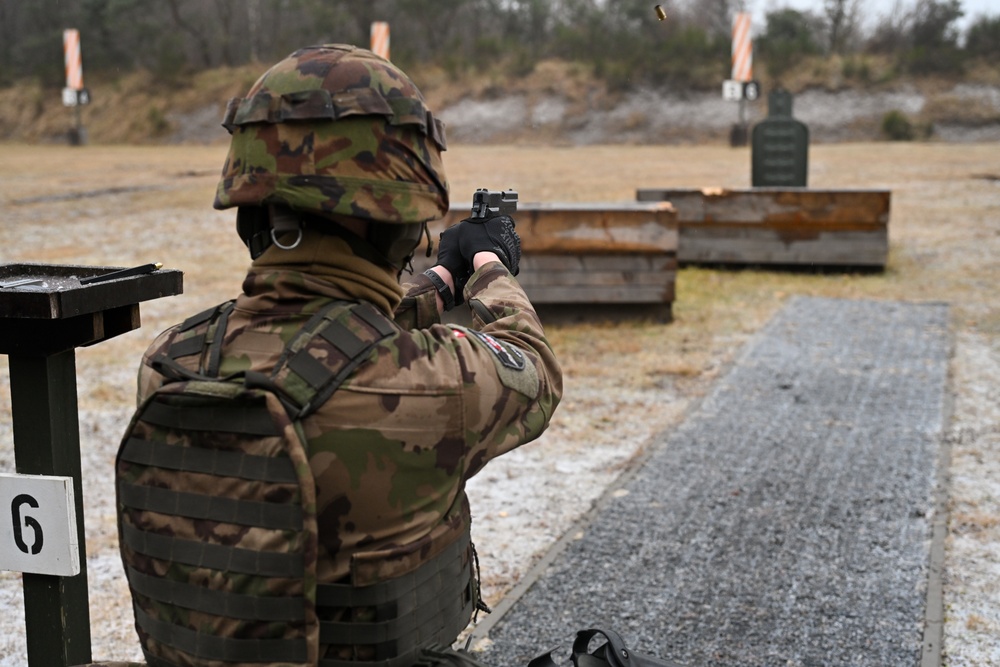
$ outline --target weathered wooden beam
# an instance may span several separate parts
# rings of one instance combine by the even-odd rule
[[[609,304],[647,307],[643,314],[649,315],[648,306],[656,307],[655,317],[669,319],[670,307],[675,297],[678,233],[675,209],[669,202],[615,202],[611,203],[521,203],[515,216],[516,230],[522,241],[522,257],[518,279],[535,305],[564,305],[569,308],[593,304]],[[432,239],[448,227],[469,216],[469,208],[453,208],[443,220],[429,224]],[[431,264],[421,247],[413,263],[421,271]],[[603,309],[594,313],[605,317],[608,313]]]
[[[678,239],[675,208],[668,202],[625,202],[600,203],[520,203],[515,217],[516,230],[522,241],[522,251],[526,254],[541,252],[553,254],[600,254],[639,253],[658,254],[676,251]],[[457,208],[453,207],[443,220],[431,224],[431,233],[439,232],[467,217],[471,211],[467,207]]]
[[[800,188],[756,188],[743,190],[711,189],[641,189],[636,192],[638,201],[671,201],[677,213],[679,231],[678,260],[682,263],[772,264],[884,268],[888,254],[888,228],[891,192],[884,190],[824,190]]]
[[[600,262],[589,262],[595,257],[562,255],[534,255],[523,257],[519,281],[534,303],[661,303],[673,301],[676,276],[676,261],[674,257],[661,257],[637,254],[599,257]]]

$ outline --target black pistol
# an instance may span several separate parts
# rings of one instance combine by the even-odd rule
[[[492,191],[480,188],[474,192],[470,219],[474,221],[487,219],[501,215],[513,216],[517,208],[518,193],[514,190]]]

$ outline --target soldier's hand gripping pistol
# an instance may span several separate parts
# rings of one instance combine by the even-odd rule
[[[488,248],[480,248],[476,250],[493,250],[514,276],[518,274],[521,251],[520,239],[515,230],[515,223],[512,217],[517,208],[518,194],[515,190],[497,191],[490,191],[486,189],[478,189],[473,195],[473,203],[470,217],[464,221],[476,225],[477,232],[484,240],[488,239],[492,247]],[[471,267],[471,256],[469,260]]]
[[[518,275],[521,252],[521,245],[512,216],[516,211],[518,195],[514,190],[498,191],[479,189],[474,193],[471,213],[469,217],[441,233],[439,246],[438,263],[450,271],[455,283],[455,303],[460,305],[464,288],[473,271],[472,260],[476,253],[485,251],[494,252],[513,275]]]

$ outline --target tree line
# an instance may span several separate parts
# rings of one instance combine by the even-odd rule
[[[149,71],[156,81],[171,83],[200,70],[258,62],[272,63],[303,44],[345,42],[368,46],[371,22],[388,21],[391,26],[391,57],[404,69],[431,63],[453,74],[502,67],[514,75],[528,73],[540,59],[558,58],[592,65],[595,74],[615,86],[668,84],[692,87],[714,87],[729,74],[732,17],[745,4],[737,0],[674,0],[661,3],[668,18],[658,21],[651,0],[30,0],[0,0],[0,86],[31,77],[50,87],[63,85],[62,30],[71,27],[81,31],[84,65],[88,78],[111,78],[137,70]],[[861,0],[823,0],[821,12],[806,12],[785,8],[768,12],[765,26],[756,26],[755,64],[777,78],[806,56],[875,54],[890,57],[898,74],[960,74],[971,61],[1000,57],[1000,16],[979,16],[963,36],[956,26],[964,11],[960,0],[898,0],[896,11],[865,27]]]

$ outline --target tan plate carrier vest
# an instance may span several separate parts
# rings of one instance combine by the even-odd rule
[[[247,667],[260,665],[291,667],[410,667],[424,648],[451,644],[473,615],[475,591],[468,533],[411,573],[361,588],[346,584],[316,584],[317,539],[316,494],[300,420],[324,403],[355,369],[370,358],[377,344],[398,329],[371,305],[337,301],[317,313],[288,345],[271,375],[249,372],[218,378],[221,348],[232,301],[199,314],[182,323],[166,354],[152,364],[168,380],[139,407],[122,442],[115,466],[121,552],[132,596],[135,622],[149,667]],[[354,659],[326,659],[318,654],[325,645],[361,649]],[[200,354],[199,372],[188,371],[176,359]],[[314,345],[322,345],[324,362],[309,352]]]

